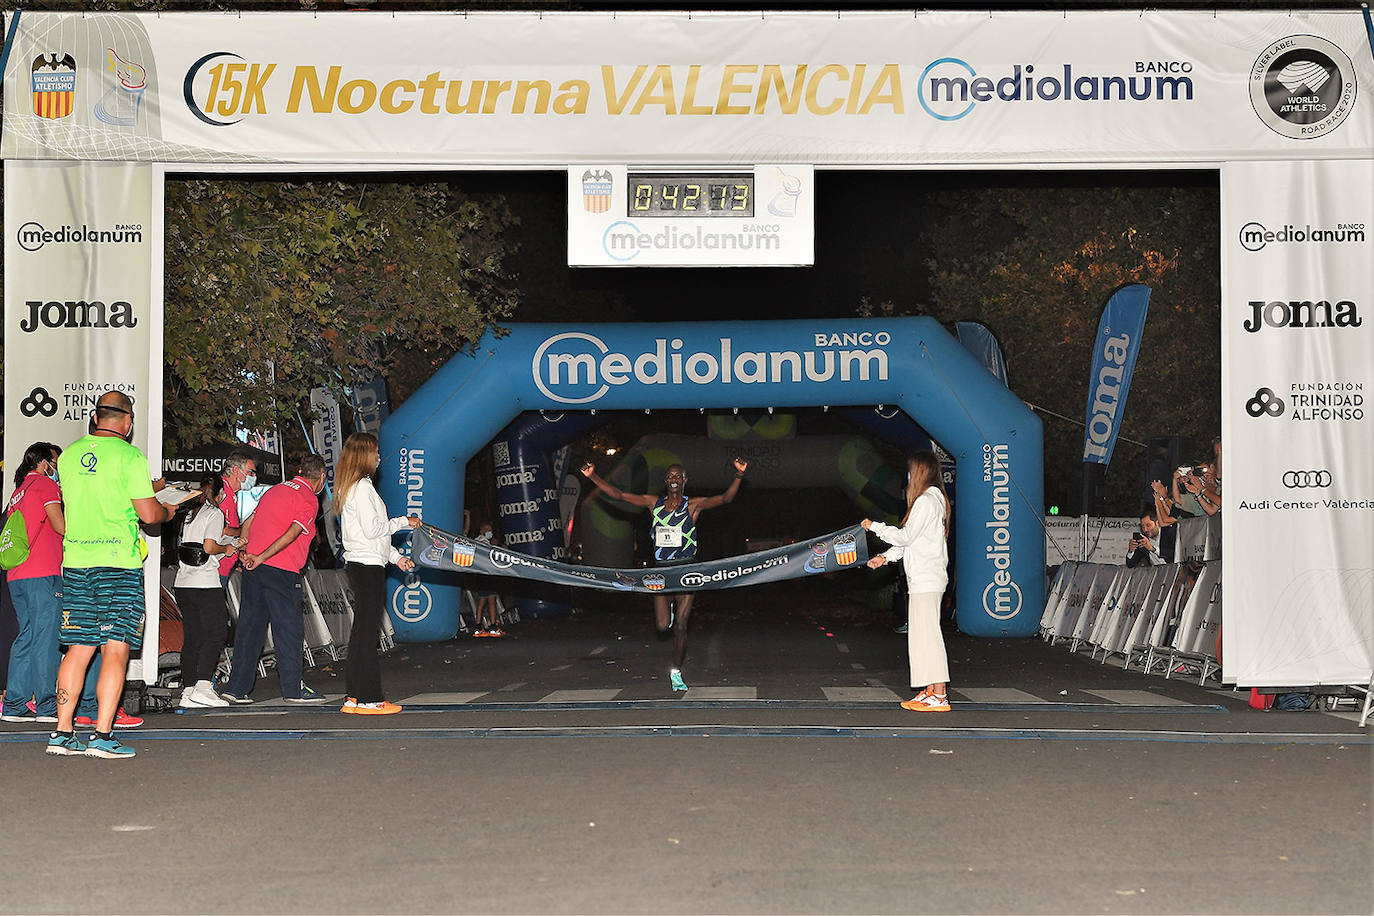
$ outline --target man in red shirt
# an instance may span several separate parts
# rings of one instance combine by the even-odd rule
[[[303,681],[304,637],[301,572],[307,562],[319,507],[318,496],[325,484],[325,463],[319,455],[307,455],[301,460],[297,477],[268,489],[254,512],[243,552],[243,579],[241,604],[235,637],[231,675],[221,695],[235,705],[249,704],[268,623],[272,626],[277,667],[283,699],[293,704],[323,704],[328,698],[312,690]]]

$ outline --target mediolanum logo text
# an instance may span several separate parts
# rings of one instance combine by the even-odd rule
[[[1285,245],[1330,244],[1335,243],[1364,243],[1366,239],[1365,223],[1337,223],[1334,228],[1317,226],[1285,224],[1276,229],[1269,229],[1262,223],[1251,221],[1242,226],[1239,232],[1239,240],[1245,251],[1258,252],[1270,244]]]
[[[62,225],[50,230],[34,220],[20,226],[15,235],[21,248],[34,253],[49,244],[86,244],[139,243],[143,241],[142,226],[134,224],[118,224],[112,229],[93,228],[84,224],[80,226]]]
[[[601,398],[613,387],[635,382],[641,385],[680,385],[749,384],[887,380],[889,370],[886,346],[892,341],[887,331],[829,335],[816,334],[817,347],[798,350],[736,350],[734,338],[722,337],[712,349],[686,352],[682,338],[656,338],[651,349],[636,354],[615,351],[594,334],[570,331],[547,338],[536,349],[531,366],[535,385],[548,398],[566,404],[588,404]]]

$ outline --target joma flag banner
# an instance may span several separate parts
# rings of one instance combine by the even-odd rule
[[[1146,319],[1151,291],[1150,287],[1140,284],[1132,284],[1120,288],[1111,296],[1103,310],[1094,347],[1087,403],[1083,461],[1109,465],[1120,429],[1126,401]]]
[[[529,556],[445,532],[429,525],[422,525],[413,532],[412,557],[421,566],[448,571],[519,577],[570,586],[641,593],[664,593],[722,589],[858,568],[868,560],[866,533],[857,525],[821,537],[770,550],[708,562],[625,570],[571,565]]]

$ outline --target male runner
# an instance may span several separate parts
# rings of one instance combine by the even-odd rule
[[[697,518],[702,511],[730,503],[736,496],[748,465],[746,460],[737,456],[733,462],[736,477],[725,492],[714,496],[690,499],[684,494],[688,476],[680,464],[670,465],[665,474],[666,493],[661,497],[650,494],[627,494],[595,474],[594,463],[588,462],[581,467],[581,473],[600,490],[612,498],[632,505],[650,509],[655,566],[664,566],[689,563],[696,559],[697,541],[695,535]],[[672,630],[674,645],[670,679],[673,690],[684,692],[687,688],[680,674],[685,655],[688,620],[695,593],[675,593],[653,595],[657,630],[663,635]]]

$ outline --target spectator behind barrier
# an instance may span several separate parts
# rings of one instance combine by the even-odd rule
[[[1213,516],[1220,511],[1221,506],[1219,486],[1210,459],[1195,461],[1191,468],[1179,469],[1188,473],[1180,475],[1178,479],[1186,492],[1198,506],[1202,515]]]
[[[488,577],[474,577],[477,581],[473,590],[473,595],[476,601],[476,615],[474,637],[504,637],[505,633],[501,627],[497,602],[497,592],[492,589],[495,583]],[[503,541],[495,534],[491,521],[481,520],[477,524],[478,532],[474,540],[489,545],[502,546]]]
[[[1126,567],[1154,566],[1172,562],[1174,550],[1174,528],[1168,529],[1167,548],[1164,542],[1166,533],[1158,523],[1152,509],[1146,507],[1140,517],[1140,529],[1134,533],[1129,543],[1126,563]]]

